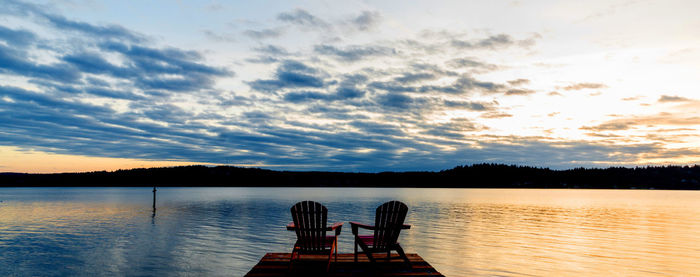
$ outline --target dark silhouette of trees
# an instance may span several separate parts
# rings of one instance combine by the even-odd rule
[[[619,189],[637,188],[642,189],[700,189],[700,166],[664,166],[628,168],[622,167],[598,168],[577,168],[565,170],[498,164],[477,164],[461,166],[437,172],[392,172],[368,173],[276,171],[256,168],[247,168],[224,166],[211,167],[195,165],[191,166],[121,170],[111,172],[103,171],[79,173],[37,174],[7,173],[0,173],[0,186],[264,186],[347,187],[441,187],[484,188],[582,188]]]

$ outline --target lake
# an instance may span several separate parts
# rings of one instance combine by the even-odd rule
[[[399,239],[406,252],[417,252],[445,276],[681,276],[700,275],[700,191],[619,190],[462,189],[314,188],[158,188],[156,214],[152,210],[152,188],[0,188],[0,276],[78,276],[109,275],[190,276],[243,276],[267,252],[290,252],[296,236],[283,227],[291,221],[289,208],[299,200],[316,200],[329,208],[329,222],[346,221],[339,242],[340,252],[351,253],[353,248],[349,220],[373,224],[376,206],[395,198],[410,206],[406,222],[413,228],[402,231]]]

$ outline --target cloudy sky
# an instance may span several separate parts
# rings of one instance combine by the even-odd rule
[[[4,0],[0,8],[0,172],[61,172],[191,164],[223,164],[292,170],[367,171],[439,170],[472,163],[503,163],[558,168],[700,163],[700,1],[205,1],[104,1],[76,0],[31,2]]]

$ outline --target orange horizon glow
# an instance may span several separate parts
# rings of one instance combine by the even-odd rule
[[[75,155],[55,154],[38,151],[21,151],[15,147],[0,147],[0,172],[35,173],[66,173],[100,171],[113,171],[123,169],[162,167],[184,166],[197,164],[200,165],[215,165],[215,164],[180,161],[153,161],[123,158],[94,157]]]

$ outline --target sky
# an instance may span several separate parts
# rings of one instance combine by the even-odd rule
[[[700,28],[700,1],[198,1],[106,1],[76,0],[32,1],[4,0],[0,8],[0,172],[74,172],[193,164],[245,166],[282,170],[308,170],[362,172],[437,170],[478,163],[500,163],[555,168],[700,164]]]

